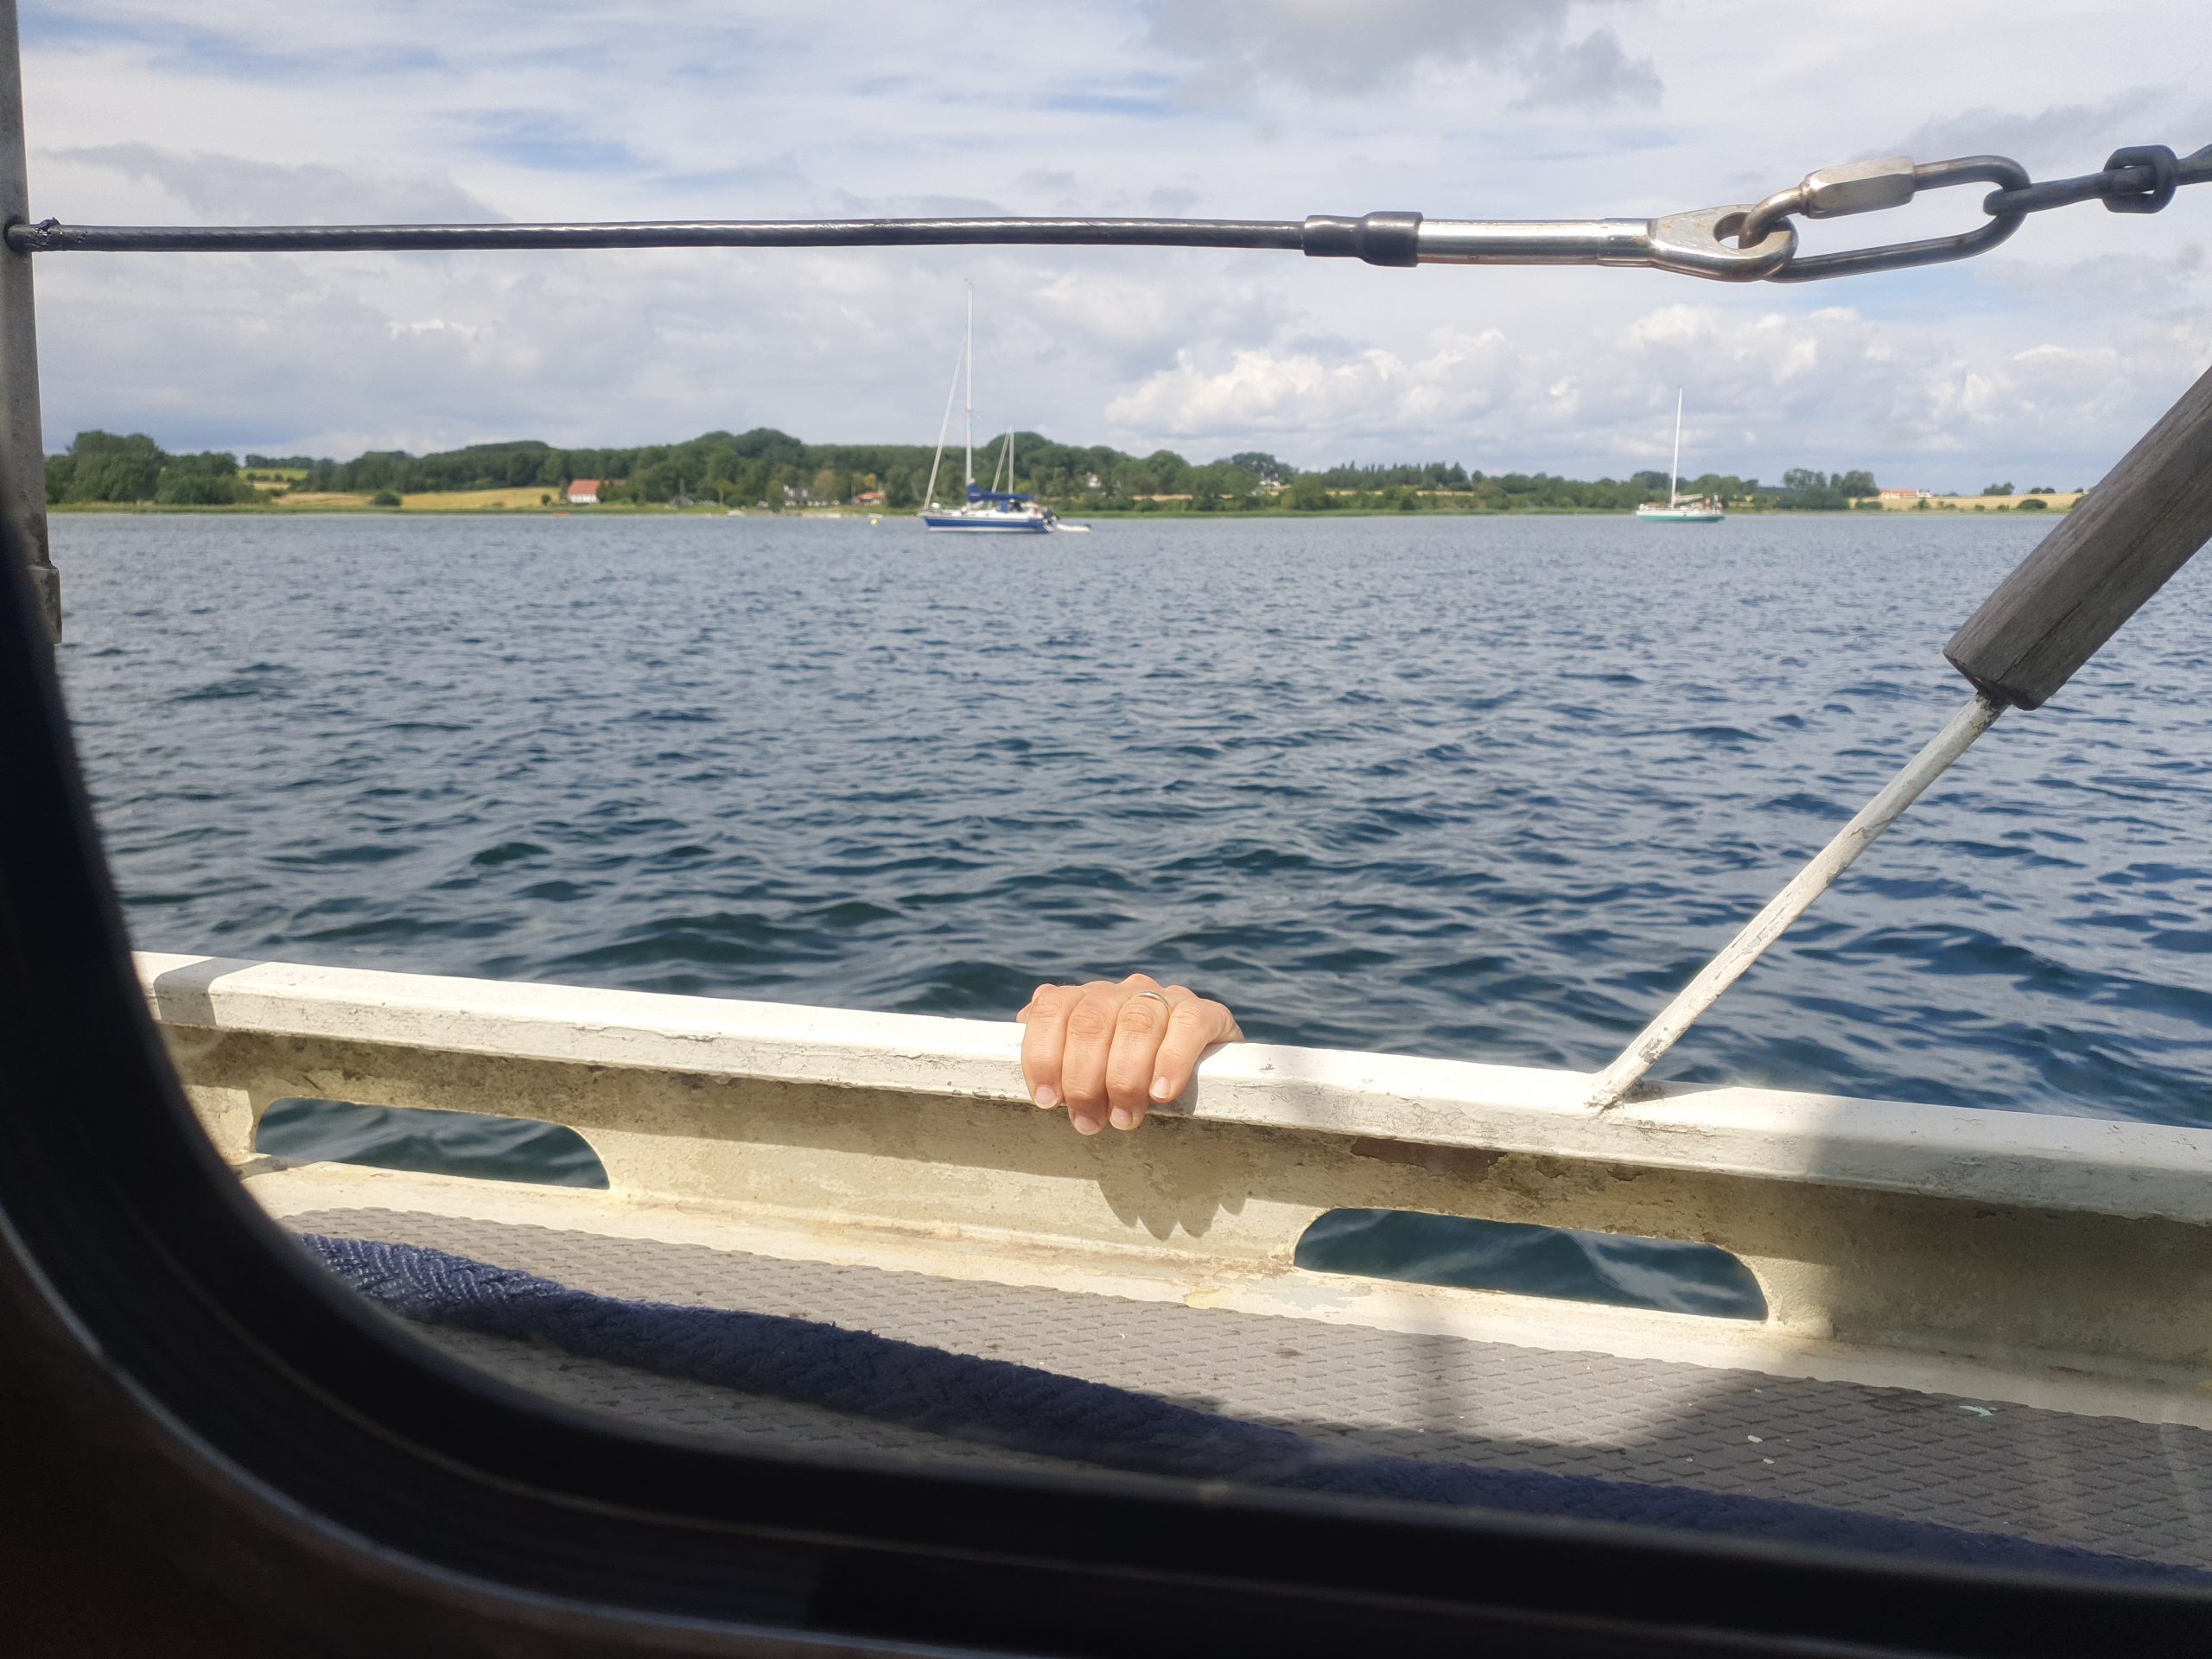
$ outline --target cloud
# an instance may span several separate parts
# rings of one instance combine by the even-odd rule
[[[2185,155],[2212,133],[2212,104],[2194,88],[2169,86],[2137,86],[2092,101],[2051,105],[2032,112],[1985,105],[1924,122],[1904,138],[1901,151],[1923,161],[1989,153],[2014,156],[2038,171],[2056,168],[2068,176],[2098,169],[2107,154],[2124,144],[2164,142]]]
[[[650,28],[610,27],[605,10],[469,0],[315,9],[288,0],[235,0],[218,15],[183,0],[26,0],[25,73],[35,212],[82,223],[734,217],[1004,211],[1272,218],[1396,206],[1515,217],[1655,211],[1758,194],[1849,155],[2010,149],[2042,171],[2075,172],[2120,142],[2212,137],[2201,87],[2145,85],[2141,35],[2178,66],[2212,54],[2212,13],[2181,0],[2145,0],[2126,32],[2082,21],[1988,78],[1993,0],[1866,0],[1851,30],[1808,30],[1787,10],[1475,0],[1107,0],[1039,17],[1019,0],[855,1],[827,16],[808,0],[665,0]],[[95,425],[147,429],[171,446],[342,452],[535,436],[571,443],[640,441],[767,423],[824,441],[933,437],[969,277],[978,289],[979,421],[1200,455],[1266,447],[1298,463],[1440,454],[1479,467],[1619,474],[1664,461],[1675,386],[1688,386],[1693,464],[1772,477],[1785,465],[1872,466],[1904,483],[2094,476],[2212,357],[2212,185],[2153,219],[2055,212],[1974,264],[1803,288],[1727,288],[1635,270],[1382,270],[1282,252],[1060,250],[41,257],[37,297],[49,437]],[[992,95],[940,70],[949,42],[988,42]],[[1957,226],[1956,195],[1925,205],[1929,232]]]
[[[1665,461],[1674,387],[1691,388],[1691,426],[1685,453],[1693,467],[1757,474],[1800,463],[1831,470],[1868,464],[1914,476],[1943,458],[1984,453],[1996,435],[2024,460],[2062,457],[2089,437],[2108,463],[2178,389],[2171,365],[2212,355],[2212,324],[2185,338],[2169,327],[2095,347],[1995,340],[1970,350],[1933,328],[1882,322],[1846,305],[1796,313],[1675,302],[1617,324],[1531,340],[1497,330],[1438,329],[1416,352],[1245,347],[1208,359],[1188,351],[1108,406],[1108,418],[1135,442],[1162,435],[1204,448],[1256,434],[1312,459],[1351,439],[1370,454],[1449,454],[1491,470],[1567,468],[1570,456],[1591,470],[1630,471]]]
[[[1630,60],[1614,31],[1605,27],[1571,45],[1547,41],[1529,53],[1524,60],[1529,87],[1513,107],[1525,109],[1548,107],[1599,109],[1624,105],[1655,105],[1661,101],[1664,87],[1649,60]]]
[[[1309,439],[1325,432],[1338,435],[1405,434],[1464,424],[1531,390],[1525,361],[1498,330],[1470,334],[1445,329],[1430,337],[1425,354],[1413,358],[1376,347],[1330,359],[1314,352],[1251,347],[1234,351],[1224,366],[1208,372],[1189,350],[1107,407],[1108,419],[1124,429],[1220,442],[1237,434],[1292,435]]]
[[[485,154],[520,167],[557,173],[601,173],[632,170],[642,165],[642,157],[626,143],[596,134],[572,112],[560,110],[510,109],[480,111],[467,119],[465,142]]]
[[[207,221],[253,224],[308,224],[340,222],[480,222],[504,218],[485,201],[445,178],[366,173],[315,163],[283,164],[207,153],[182,153],[142,142],[63,148],[42,154],[54,160],[80,164],[155,186]]]
[[[1552,105],[1596,107],[1618,101],[1656,102],[1662,87],[1649,60],[1630,61],[1612,30],[1604,28],[1570,45],[1564,37],[1573,0],[1365,0],[1352,5],[1333,0],[1164,0],[1147,37],[1157,48],[1198,62],[1190,86],[1202,97],[1238,98],[1262,81],[1280,81],[1321,93],[1372,91],[1402,84],[1416,70],[1479,64],[1525,78],[1524,107]]]

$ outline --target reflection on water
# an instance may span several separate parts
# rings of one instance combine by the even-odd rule
[[[471,1113],[421,1109],[393,1109],[317,1099],[296,1098],[274,1102],[256,1126],[255,1151],[295,1162],[328,1161],[480,1179],[599,1189],[609,1186],[603,1164],[582,1137],[567,1126]]]
[[[1300,1268],[1451,1287],[1503,1290],[1560,1300],[1732,1319],[1763,1319],[1768,1309],[1757,1280],[1743,1262],[1730,1252],[1708,1244],[1605,1234],[1400,1211],[1348,1209],[1329,1211],[1312,1223],[1297,1243],[1294,1263]]]

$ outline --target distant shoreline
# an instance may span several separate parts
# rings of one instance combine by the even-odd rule
[[[917,509],[730,510],[716,505],[676,508],[657,504],[609,504],[569,508],[553,506],[375,506],[364,503],[310,503],[288,505],[273,503],[204,505],[146,503],[49,503],[48,515],[217,515],[268,518],[310,516],[541,518],[738,518],[791,521],[905,521],[915,518]],[[1634,510],[1601,507],[1425,507],[1414,510],[1348,505],[1312,510],[1278,508],[1208,512],[1185,508],[1069,509],[1070,521],[1160,519],[1228,521],[1263,520],[1325,521],[1332,518],[1497,519],[1536,517],[1636,517]],[[1784,518],[1808,517],[1897,518],[1913,510],[1896,508],[1796,508],[1731,507],[1727,516]],[[1956,518],[2018,512],[2020,498],[1967,499],[1962,505],[1948,501],[1929,508],[1927,516]],[[2073,500],[2058,497],[2040,511],[2062,516],[2072,509]]]

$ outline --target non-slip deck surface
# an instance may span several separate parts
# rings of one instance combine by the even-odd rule
[[[966,1353],[1009,1360],[1299,1431],[1355,1450],[1745,1493],[2069,1544],[2148,1560],[2212,1567],[2212,1433],[1902,1390],[1519,1346],[785,1259],[601,1235],[385,1210],[344,1209],[289,1217],[297,1230],[425,1246],[528,1272],[607,1296],[793,1315]],[[932,1453],[971,1460],[1027,1460],[1003,1450],[487,1337],[425,1327],[437,1345],[518,1385],[563,1401],[672,1427],[804,1447]]]

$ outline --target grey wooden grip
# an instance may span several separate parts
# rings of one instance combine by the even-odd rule
[[[1948,659],[1982,692],[2013,706],[2033,709],[2051,696],[2171,576],[2212,537],[2212,372],[2208,372],[2118,463],[2089,497],[2054,529],[1954,635],[1945,650]]]

